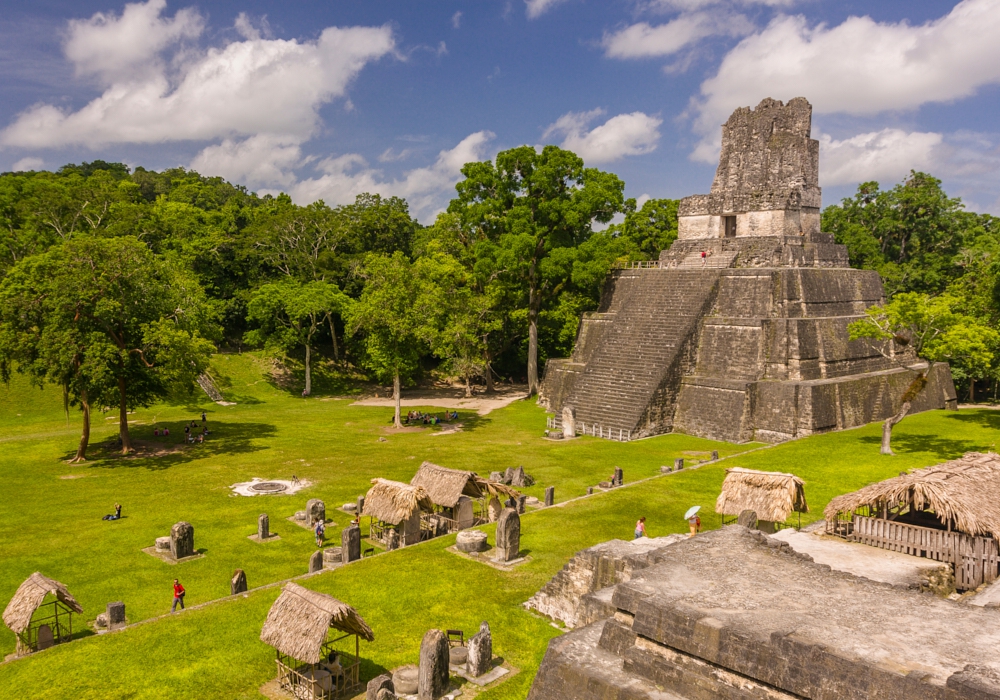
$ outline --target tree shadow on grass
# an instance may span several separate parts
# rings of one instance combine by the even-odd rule
[[[898,454],[905,454],[923,453],[930,454],[942,461],[946,461],[957,458],[968,452],[983,448],[980,444],[967,440],[946,438],[938,435],[913,434],[894,434],[891,443],[893,451]],[[868,444],[875,448],[881,445],[881,436],[865,436],[860,438],[860,442]]]
[[[412,432],[419,432],[436,435],[452,433],[471,432],[488,426],[493,420],[488,416],[483,416],[472,410],[459,410],[459,418],[447,422],[443,421],[436,425],[419,422],[413,423],[406,423],[406,416],[409,411],[418,409],[403,406],[401,413],[405,433],[409,429],[418,429]],[[392,408],[384,407],[371,407],[386,411],[387,417],[384,425],[392,435],[394,412]],[[445,409],[440,409],[436,411],[424,411],[432,415],[444,416]],[[441,435],[442,439],[447,435]]]
[[[1000,411],[989,409],[966,409],[959,412],[950,412],[946,417],[950,420],[960,421],[967,424],[977,425],[986,429],[1000,431]]]
[[[195,460],[228,455],[246,454],[270,448],[261,442],[276,435],[276,426],[264,423],[210,423],[210,433],[204,443],[185,443],[184,422],[159,422],[157,427],[169,429],[171,435],[164,437],[153,436],[150,426],[141,426],[131,430],[131,436],[137,449],[135,454],[121,455],[117,436],[101,443],[92,445],[88,453],[88,466],[95,468],[144,468],[154,471],[164,470]],[[76,452],[65,454],[64,459],[71,459]]]

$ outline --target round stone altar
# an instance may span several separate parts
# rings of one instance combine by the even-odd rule
[[[170,551],[170,537],[169,536],[165,537],[160,537],[156,538],[155,543],[155,547],[157,551]]]
[[[486,551],[488,547],[487,536],[485,532],[474,530],[466,530],[458,533],[456,543],[456,547],[459,551],[466,552],[481,552]]]

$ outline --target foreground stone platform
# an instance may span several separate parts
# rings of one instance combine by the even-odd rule
[[[719,698],[742,700],[805,698],[848,700],[915,698],[931,700],[1000,699],[1000,611],[975,607],[832,570],[793,551],[784,543],[738,526],[729,526],[659,550],[656,564],[634,573],[631,580],[614,587],[614,615],[551,641],[528,700],[653,700]]]

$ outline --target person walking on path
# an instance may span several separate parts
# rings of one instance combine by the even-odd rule
[[[322,547],[325,531],[325,525],[323,520],[318,520],[315,526],[316,543],[318,547]]]
[[[175,612],[178,602],[182,611],[185,607],[184,602],[184,597],[186,593],[184,587],[180,584],[178,579],[175,578],[173,582],[173,601],[171,609],[171,613]]]
[[[701,524],[700,518],[697,514],[693,514],[688,520],[689,528],[689,537],[692,537],[700,532],[700,528]]]
[[[640,517],[635,526],[635,530],[634,534],[636,539],[646,536],[645,519],[646,520],[645,516]]]

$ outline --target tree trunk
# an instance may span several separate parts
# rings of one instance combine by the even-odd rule
[[[471,377],[467,374],[465,377],[465,397],[470,399],[473,395],[471,381]]]
[[[883,427],[881,450],[881,455],[894,455],[891,446],[891,435],[893,427],[901,421],[908,413],[914,400],[925,387],[933,365],[929,363],[926,373],[918,373],[903,396],[903,400],[899,413],[885,420]]]
[[[537,328],[538,312],[535,302],[536,293],[532,290],[531,295],[532,298],[529,304],[529,342],[527,366],[528,378],[528,397],[537,395],[538,391],[538,332]]]
[[[335,360],[339,362],[339,349],[337,340],[336,335],[335,326],[332,315],[328,315],[327,320],[328,318],[329,329],[331,334],[333,351]]]
[[[491,362],[492,358],[491,353],[487,351],[485,358],[486,359],[485,366],[485,380],[486,388],[485,390],[487,394],[492,394],[495,390],[493,379]]]
[[[975,403],[974,396],[975,379],[970,379],[969,396],[969,403],[971,404]]]
[[[118,384],[120,399],[120,436],[122,447],[122,455],[130,454],[133,450],[130,439],[127,414],[126,391],[126,385],[125,378],[120,376],[118,379]]]
[[[311,348],[308,341],[305,345],[305,387],[303,393],[303,397],[311,395]]]
[[[395,409],[394,414],[394,427],[402,429],[401,414],[401,389],[400,376],[398,370],[394,372],[393,385]]]
[[[69,414],[70,402],[69,389],[68,385],[64,383],[62,386],[63,398],[63,406],[67,427],[69,426]]]
[[[88,396],[86,389],[82,389],[80,397],[81,406],[83,414],[83,426],[80,441],[76,455],[69,463],[77,463],[86,461],[86,452],[89,444],[90,430],[90,406]]]

